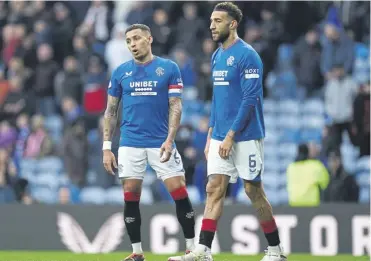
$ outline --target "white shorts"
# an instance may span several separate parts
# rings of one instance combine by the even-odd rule
[[[179,176],[184,176],[184,171],[183,166],[182,159],[176,148],[173,149],[172,154],[168,162],[162,163],[160,161],[160,148],[144,148],[124,147],[120,147],[118,151],[118,174],[119,178],[124,179],[143,179],[147,168],[147,163],[154,169],[156,173],[158,178],[165,180],[172,177]]]
[[[217,140],[212,139],[210,143],[207,166],[208,175],[215,174],[222,174],[230,176],[230,183],[236,183],[238,176],[244,180],[253,181],[260,181],[264,170],[264,148],[263,139],[239,142],[235,143],[232,148],[231,155],[228,159],[222,159],[219,154],[219,148],[222,142]]]

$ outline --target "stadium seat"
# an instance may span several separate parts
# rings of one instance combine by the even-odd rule
[[[279,203],[283,205],[287,205],[288,203],[288,193],[285,187],[284,189],[280,189],[278,195],[279,199]]]
[[[40,186],[34,186],[31,190],[31,196],[37,201],[41,203],[52,204],[58,203],[57,202],[57,190],[46,187]]]
[[[278,104],[275,100],[271,99],[265,99],[264,102],[263,108],[265,116],[266,115],[273,115],[277,114],[277,110]]]
[[[93,146],[98,143],[99,139],[99,130],[97,129],[93,129],[89,131],[87,135],[88,143]]]
[[[272,114],[267,114],[264,119],[265,127],[267,131],[272,131],[272,132],[276,130],[277,124],[277,116]]]
[[[114,186],[116,187],[112,187],[106,190],[105,195],[105,202],[108,204],[119,205],[123,205],[124,203],[123,191],[121,186]]]
[[[143,185],[146,186],[150,186],[157,178],[156,174],[154,170],[147,170],[145,174],[145,177],[143,181]]]
[[[82,190],[80,195],[80,199],[82,203],[89,204],[101,205],[105,203],[105,191],[103,188],[99,187],[87,187]]]
[[[300,134],[301,134],[299,129],[295,129],[287,128],[286,130],[286,128],[282,130],[280,137],[280,142],[285,143],[294,143],[296,144],[300,142]]]
[[[265,171],[264,173],[263,180],[264,186],[268,188],[266,189],[278,189],[279,185],[279,175],[275,172],[271,172]]]
[[[53,172],[58,173],[62,172],[63,168],[63,162],[60,158],[56,157],[46,157],[42,159],[40,159],[37,163],[37,171],[40,172]]]
[[[23,173],[34,173],[36,171],[37,167],[37,161],[33,159],[22,159],[20,164],[21,172],[21,176],[23,176]]]
[[[278,154],[281,158],[294,157],[296,156],[297,152],[297,145],[294,143],[282,143],[278,146],[277,150]]]
[[[295,115],[280,115],[278,118],[278,126],[283,129],[299,129],[300,127],[300,117],[299,117]]]
[[[266,136],[264,140],[264,141],[265,146],[268,146],[268,144],[275,145],[279,142],[280,135],[280,131],[278,130],[270,131],[272,130],[266,130]]]
[[[272,158],[265,160],[264,168],[264,172],[276,172],[280,170],[280,161],[278,157],[276,158]]]
[[[46,187],[53,189],[58,189],[56,188],[60,186],[60,181],[58,173],[50,172],[46,172],[42,173],[39,173],[36,177],[34,181],[36,185]]]
[[[201,200],[201,196],[196,186],[187,186],[187,189],[190,201],[193,203],[191,204],[197,205],[201,203],[202,202]]]
[[[280,203],[280,199],[277,195],[279,191],[278,189],[272,189],[266,188],[265,191],[267,197],[271,205],[274,206],[278,205]]]
[[[141,196],[141,203],[146,205],[150,205],[154,203],[154,200],[152,192],[150,188],[145,186],[143,186]]]
[[[359,159],[358,160],[356,163],[356,171],[359,172],[366,171],[370,171],[370,156],[364,156]]]
[[[367,203],[367,205],[370,201],[370,188],[361,188],[359,197],[359,201],[362,203]]]
[[[302,106],[302,112],[305,116],[305,114],[324,115],[325,110],[323,101],[319,99],[308,99]]]
[[[370,173],[368,172],[362,172],[360,173],[359,173],[355,176],[358,184],[359,184],[360,187],[364,187],[369,188],[370,186]]]
[[[287,115],[299,115],[300,113],[300,106],[298,101],[294,100],[289,99],[291,100],[284,100],[280,101],[278,109],[280,114]]]
[[[317,143],[321,143],[322,137],[322,129],[320,128],[305,128],[301,130],[300,133],[299,143],[305,143],[310,142],[312,141]]]
[[[300,126],[301,128],[316,129],[322,130],[325,126],[325,119],[324,117],[320,115],[315,115],[305,114],[301,117]]]

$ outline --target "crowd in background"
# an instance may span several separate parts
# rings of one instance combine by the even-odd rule
[[[206,167],[203,151],[207,135],[210,103],[212,92],[210,58],[217,46],[210,38],[209,19],[215,2],[181,2],[71,1],[67,2],[51,1],[1,1],[0,6],[0,29],[0,202],[20,202],[71,203],[86,202],[91,203],[122,202],[118,179],[105,173],[102,163],[102,114],[106,105],[106,90],[112,70],[122,63],[131,59],[125,40],[124,30],[132,23],[146,23],[151,29],[154,40],[152,47],[154,55],[169,57],[179,65],[184,84],[184,113],[176,142],[183,159],[188,185],[194,187],[199,201],[203,201]],[[239,35],[259,52],[264,62],[264,88],[268,151],[266,178],[272,181],[272,195],[281,191],[285,194],[278,203],[299,204],[294,187],[322,188],[319,198],[313,200],[315,206],[321,201],[369,202],[369,191],[360,189],[368,180],[370,145],[370,65],[369,61],[370,9],[368,2],[321,2],[311,1],[285,2],[237,2],[244,14],[244,19],[239,28]],[[323,108],[318,122],[308,128],[301,128],[296,120],[303,105],[311,103]],[[156,180],[152,170],[148,169],[145,184],[149,202],[169,199],[160,182]],[[287,165],[274,167],[274,160],[289,154],[287,150],[278,155],[281,146],[288,143],[294,146]],[[231,201],[240,200],[239,184],[228,190]],[[119,138],[118,127],[113,143],[116,154]],[[303,161],[319,161],[303,169]],[[270,132],[282,123],[280,133]],[[281,123],[274,122],[276,115],[283,117]],[[274,173],[282,172],[287,174],[268,175],[270,167]],[[320,164],[321,174],[317,176],[316,163]],[[301,173],[306,173],[306,178],[300,178]],[[284,136],[278,141],[279,134]]]

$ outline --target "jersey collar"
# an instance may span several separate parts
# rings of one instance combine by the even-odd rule
[[[231,45],[224,49],[222,45],[221,44],[221,49],[223,52],[230,49],[232,47],[238,42],[240,41],[240,38],[237,38]]]

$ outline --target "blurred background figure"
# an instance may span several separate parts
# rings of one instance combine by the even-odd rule
[[[310,158],[308,145],[303,144],[299,146],[296,161],[289,165],[287,171],[287,183],[288,197],[290,206],[303,207],[314,207],[320,205],[322,191],[326,189],[329,183],[330,178],[328,172],[323,164],[318,160]]]
[[[359,187],[356,182],[354,178],[347,173],[345,171],[342,165],[342,161],[340,151],[336,150],[331,152],[329,156],[329,160],[328,165],[329,165],[330,181],[328,186],[324,192],[324,198],[323,196],[325,202],[358,202],[359,194]]]

